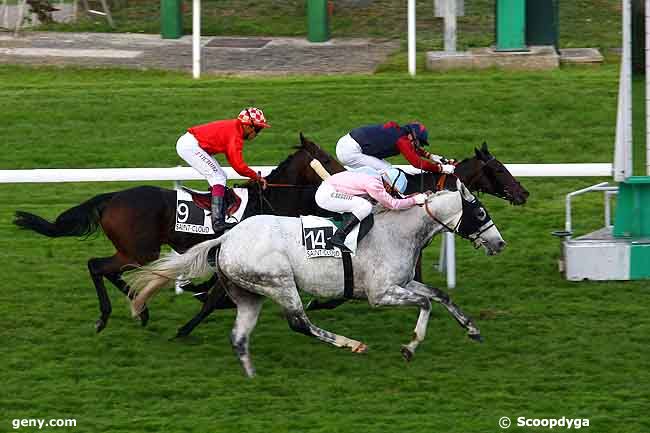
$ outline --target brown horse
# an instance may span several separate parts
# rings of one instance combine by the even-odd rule
[[[455,174],[466,186],[470,191],[486,193],[503,199],[515,205],[525,204],[529,196],[529,192],[516,180],[503,164],[491,154],[486,143],[483,143],[480,149],[476,147],[474,156],[461,161],[456,165]],[[206,301],[200,311],[189,321],[179,329],[176,336],[181,337],[189,335],[195,327],[216,309],[226,309],[235,307],[234,303],[230,300],[221,286],[217,285],[208,295]],[[435,191],[444,187],[445,181],[452,180],[452,176],[442,176],[438,173],[424,172],[416,175],[407,175],[408,181],[406,192],[408,194],[427,191]],[[344,299],[334,299],[322,301],[313,298],[306,308],[309,310],[336,308],[347,300]],[[421,281],[421,254],[416,267],[416,281]],[[215,277],[209,282],[217,282]]]
[[[87,201],[60,214],[53,223],[31,213],[17,211],[14,223],[19,226],[49,237],[76,236],[86,236],[97,231],[100,227],[115,247],[116,253],[109,257],[91,258],[88,262],[88,268],[97,293],[101,315],[96,324],[96,331],[100,332],[106,327],[112,308],[103,279],[110,281],[125,295],[129,296],[130,289],[122,278],[122,273],[129,267],[146,264],[158,258],[162,245],[166,244],[178,252],[183,252],[192,246],[214,236],[175,231],[176,191],[150,186],[140,186],[124,190],[97,195]],[[304,138],[301,133],[301,146],[266,177],[271,187],[264,191],[255,183],[245,184],[249,194],[249,201],[242,218],[261,213],[271,213],[282,216],[293,216],[326,213],[316,205],[314,198],[315,190],[322,180],[310,166],[311,159],[317,159],[331,174],[344,170],[343,166],[316,144]],[[140,317],[143,327],[148,322],[149,314],[146,309]]]

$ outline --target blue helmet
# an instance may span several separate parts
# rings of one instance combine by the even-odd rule
[[[403,195],[406,190],[407,184],[407,180],[406,176],[404,172],[398,169],[392,167],[382,172],[382,179],[392,187],[396,191]]]
[[[414,132],[419,142],[423,145],[429,145],[428,138],[428,132],[426,128],[420,123],[413,123],[406,125],[406,129],[407,128]]]

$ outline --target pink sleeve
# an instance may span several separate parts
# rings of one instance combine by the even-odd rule
[[[377,200],[380,204],[389,209],[404,209],[409,208],[415,205],[415,199],[411,197],[404,199],[397,199],[391,196],[385,189],[382,183],[379,179],[374,179],[366,185],[366,191],[373,199]]]

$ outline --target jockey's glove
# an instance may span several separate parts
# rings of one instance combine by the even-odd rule
[[[435,163],[440,164],[444,163],[443,162],[444,157],[434,154],[429,154],[429,159]]]
[[[455,170],[455,166],[450,164],[442,164],[441,167],[441,172],[444,174],[453,174]]]
[[[426,202],[427,196],[427,194],[421,193],[420,193],[413,196],[414,199],[416,204],[418,205],[422,205]]]

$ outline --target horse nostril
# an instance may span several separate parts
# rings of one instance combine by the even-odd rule
[[[498,250],[500,251],[504,249],[506,245],[506,242],[502,240],[498,242]]]

